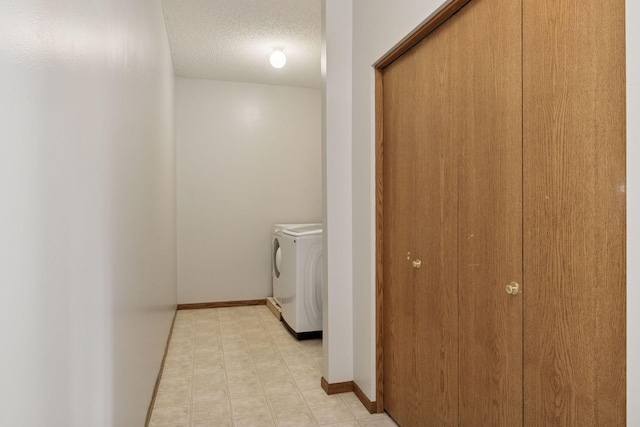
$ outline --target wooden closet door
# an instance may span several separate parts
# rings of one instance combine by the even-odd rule
[[[524,215],[525,377],[525,425],[534,426],[624,426],[626,409],[625,348],[626,329],[625,236],[625,0],[524,0]]]
[[[463,24],[452,27],[449,44],[454,48],[456,61],[452,63],[453,77],[457,80],[449,101],[460,120],[452,129],[454,140],[458,141],[459,163],[458,217],[459,231],[459,342],[460,426],[522,426],[523,395],[522,382],[522,316],[524,294],[509,295],[504,288],[512,281],[522,285],[522,73],[521,2],[510,0],[475,0],[459,12]]]
[[[509,0],[477,0],[469,4],[383,71],[384,223],[383,229],[384,313],[384,408],[401,426],[494,425],[512,426],[522,424],[522,300],[505,293],[505,284],[522,279],[522,244],[521,235],[522,177],[520,5]],[[421,267],[415,269],[410,262],[419,258]]]
[[[440,86],[438,73],[432,73],[427,80],[416,62],[416,50],[406,54],[384,72],[384,136],[386,142],[384,157],[384,302],[384,409],[403,426],[423,426],[428,425],[457,426],[457,289],[456,236],[455,157],[449,142],[430,134],[437,121],[432,113],[441,107],[436,103],[425,103],[428,94]],[[428,246],[417,244],[418,240],[430,242]],[[426,224],[422,222],[426,215],[432,219]],[[433,202],[424,206],[425,197]],[[420,267],[414,266],[414,262],[421,262]]]
[[[414,270],[412,266],[414,241],[414,230],[416,205],[414,192],[416,187],[415,170],[415,153],[417,147],[410,116],[402,113],[408,104],[413,104],[414,94],[410,85],[405,80],[414,81],[413,74],[403,73],[404,79],[397,78],[399,74],[391,71],[385,86],[385,108],[387,112],[385,126],[389,140],[394,142],[385,149],[384,179],[385,197],[384,202],[385,222],[384,237],[384,270],[390,273],[385,275],[384,308],[384,368],[388,375],[384,384],[386,404],[390,410],[402,414],[409,413],[416,406],[420,399],[414,379],[415,368],[418,361],[415,338],[416,322],[416,315]],[[411,62],[408,57],[404,62]]]

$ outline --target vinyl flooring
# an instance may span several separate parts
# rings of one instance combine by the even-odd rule
[[[242,307],[190,310],[181,310],[177,312],[163,372],[149,426],[180,427],[230,426],[283,427],[330,426],[341,427],[378,426],[397,426],[386,414],[371,415],[352,392],[328,396],[321,387],[322,343],[320,339],[297,341],[265,306]]]

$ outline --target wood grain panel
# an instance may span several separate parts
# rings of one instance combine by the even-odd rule
[[[523,395],[522,384],[522,295],[510,296],[504,287],[512,281],[522,283],[522,124],[521,3],[510,0],[484,0],[472,2],[459,13],[460,24],[452,27],[448,33],[451,54],[449,75],[452,81],[448,100],[459,121],[451,130],[452,139],[457,142],[459,157],[458,221],[459,227],[459,340],[460,426],[522,426]]]
[[[383,203],[384,219],[383,249],[384,289],[384,376],[385,409],[402,425],[410,426],[411,414],[421,398],[418,394],[415,373],[417,361],[415,337],[415,288],[411,254],[414,250],[415,196],[415,137],[403,132],[412,130],[414,118],[406,112],[413,108],[405,100],[413,98],[415,77],[411,70],[412,58],[403,56],[397,63],[408,65],[404,68],[387,68],[383,73],[384,118],[384,135],[385,145],[383,183],[385,194]]]
[[[457,158],[455,142],[451,131],[461,118],[453,115],[447,105],[447,89],[442,86],[450,83],[448,58],[440,53],[448,49],[445,31],[448,21],[383,71],[384,119],[384,280],[385,354],[384,408],[399,424],[405,426],[443,425],[458,425],[457,266]],[[418,259],[423,263],[420,269],[413,268],[411,262]],[[396,194],[399,198],[390,203]]]
[[[625,351],[625,297],[625,91],[624,0],[601,1],[591,0],[523,0],[524,110],[524,286],[525,303],[524,332],[524,356],[525,424],[533,426],[625,426]]]
[[[422,268],[414,270],[416,283],[415,303],[416,323],[415,337],[418,362],[415,368],[415,379],[419,395],[424,397],[416,404],[416,416],[411,426],[459,426],[458,326],[459,322],[458,291],[458,182],[457,178],[458,160],[458,142],[455,129],[466,119],[451,103],[451,94],[457,86],[454,48],[451,43],[451,31],[464,23],[463,12],[471,3],[458,14],[452,17],[409,52],[415,59],[416,80],[412,84],[415,94],[413,133],[417,143],[415,153],[417,167],[414,172],[419,183],[416,188],[417,219],[414,225],[416,236],[416,257],[422,261]]]

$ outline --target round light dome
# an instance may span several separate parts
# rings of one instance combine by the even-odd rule
[[[282,68],[286,63],[286,57],[283,51],[281,50],[274,50],[270,57],[270,61],[271,65],[275,68]]]

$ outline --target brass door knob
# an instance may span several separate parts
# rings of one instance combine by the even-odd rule
[[[505,288],[506,292],[511,295],[514,296],[518,295],[520,292],[520,285],[516,282],[512,282],[505,286]]]
[[[421,267],[421,260],[417,259],[412,262],[414,268],[420,269],[419,268]]]

